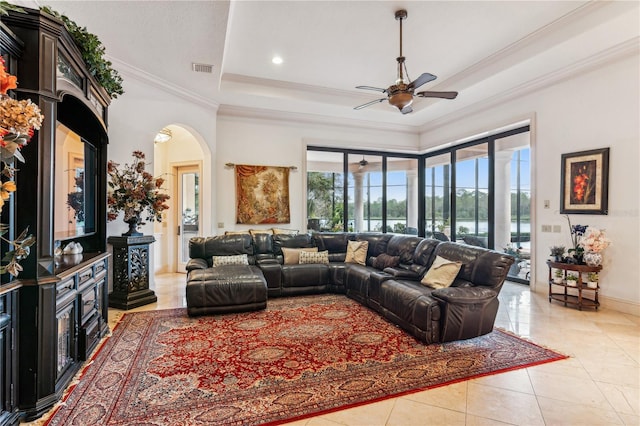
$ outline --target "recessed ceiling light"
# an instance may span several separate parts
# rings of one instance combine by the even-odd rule
[[[283,61],[282,57],[278,56],[274,56],[272,59],[272,63],[276,64],[278,65],[283,63]]]

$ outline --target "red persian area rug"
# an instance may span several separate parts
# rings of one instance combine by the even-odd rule
[[[59,409],[48,421],[48,425],[199,425],[216,424],[245,425],[283,422],[486,375],[566,358],[559,354],[498,330],[479,338],[443,344],[424,345],[382,318],[378,314],[343,296],[321,295],[269,300],[266,311],[188,318],[186,308],[125,314],[122,319]]]

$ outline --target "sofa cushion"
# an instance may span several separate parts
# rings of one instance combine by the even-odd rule
[[[304,251],[307,252],[316,252],[318,251],[317,247],[299,248],[290,248],[283,247],[281,250],[283,254],[284,261],[283,263],[288,265],[291,264],[300,264],[300,253]]]
[[[368,246],[369,245],[368,241],[349,241],[347,245],[346,257],[345,258],[345,263],[356,263],[362,265],[366,265]]]
[[[462,286],[469,285],[476,286],[481,285],[493,288],[498,294],[510,267],[514,260],[513,257],[505,253],[501,253],[491,250],[473,246],[451,242],[442,242],[436,247],[435,254],[453,261],[461,261],[463,265],[453,285],[454,286]]]
[[[306,234],[291,235],[287,234],[274,234],[273,237],[273,250],[275,256],[283,256],[282,247],[291,248],[304,248],[315,247],[312,240],[310,235]]]
[[[394,267],[399,265],[400,260],[400,256],[392,256],[383,252],[382,254],[378,255],[373,262],[373,267],[380,270],[383,270],[388,267]]]
[[[239,255],[216,256],[212,256],[212,267],[218,267],[224,265],[247,265],[249,264],[248,260],[248,256],[245,254],[241,254]]]
[[[223,235],[211,237],[194,237],[189,240],[189,258],[201,258],[207,260],[210,267],[212,263],[212,256],[222,256],[244,254],[248,255],[250,264],[256,263],[253,257],[254,250],[251,236],[247,234],[241,235]]]
[[[355,235],[351,233],[339,232],[317,232],[312,234],[313,241],[320,251],[328,250],[330,255],[339,253],[343,254],[346,253],[348,241],[355,240]]]
[[[461,268],[462,262],[449,260],[439,256],[436,256],[436,258],[428,271],[421,281],[421,283],[429,287],[438,289],[448,287],[453,283]]]
[[[315,252],[307,251],[301,251],[299,254],[299,264],[329,264],[328,251]]]
[[[371,262],[374,260],[371,258],[378,256],[379,254],[387,252],[387,248],[389,241],[393,236],[393,234],[371,233],[360,233],[356,234],[356,241],[367,241],[369,242],[367,258]]]

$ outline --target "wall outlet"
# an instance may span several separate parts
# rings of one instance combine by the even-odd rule
[[[552,226],[550,225],[542,225],[541,228],[541,232],[552,232]]]
[[[218,228],[224,228],[224,222],[218,222]]]
[[[550,207],[550,200],[544,200],[543,205],[544,203],[544,209],[549,209]]]
[[[556,233],[560,233],[561,231],[561,225],[553,225],[553,232]]]

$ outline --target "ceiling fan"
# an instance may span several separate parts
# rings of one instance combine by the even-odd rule
[[[369,163],[365,158],[364,154],[363,157],[358,163],[358,170],[361,170],[365,168]]]
[[[398,78],[395,83],[386,89],[369,86],[357,86],[356,88],[361,89],[378,91],[386,94],[387,98],[381,98],[355,107],[354,110],[359,110],[374,104],[388,100],[389,104],[399,109],[403,115],[413,111],[411,105],[415,96],[420,97],[428,97],[448,99],[455,99],[458,93],[453,91],[444,92],[438,91],[425,91],[414,93],[417,88],[428,82],[435,80],[437,77],[429,73],[424,73],[414,80],[410,81],[406,67],[405,58],[402,54],[402,21],[407,18],[407,10],[399,10],[395,12],[395,18],[400,21],[400,54],[397,58],[398,66]]]

